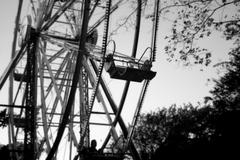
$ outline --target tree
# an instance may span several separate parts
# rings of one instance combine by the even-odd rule
[[[239,142],[239,132],[237,126],[240,119],[240,111],[229,111],[221,112],[212,106],[194,107],[191,105],[187,105],[183,108],[171,107],[168,109],[161,110],[147,114],[141,116],[139,125],[137,127],[134,136],[134,141],[137,145],[140,151],[142,158],[146,160],[151,159],[155,160],[159,159],[188,158],[205,158],[223,156],[234,157],[234,156],[238,157],[238,152],[236,147]],[[165,113],[160,116],[155,116],[160,114]]]
[[[156,150],[158,147],[162,142],[166,136],[168,128],[163,124],[166,122],[167,116],[167,109],[165,108],[157,112],[153,112],[140,115],[138,123],[135,130],[133,138],[135,143],[137,144],[137,146],[140,150],[141,155],[143,158],[141,159],[149,159]]]
[[[8,147],[9,146],[4,145],[0,147],[0,154],[2,159],[9,160],[10,158],[10,153]]]
[[[155,159],[159,159],[159,157],[163,159],[168,158],[173,158],[177,155],[179,157],[185,158],[190,153],[197,152],[204,145],[205,145],[211,142],[207,141],[214,135],[214,128],[212,124],[213,122],[209,123],[212,115],[214,113],[212,108],[208,107],[201,108],[195,107],[189,104],[182,107],[172,106],[168,109],[164,108],[164,109],[153,112],[147,114],[143,114],[139,120],[140,123],[138,125],[134,137],[134,141],[140,149],[140,151],[144,157],[143,159],[151,159],[155,157]]]
[[[214,101],[213,101],[215,106],[219,109],[230,110],[239,110],[240,108],[240,46],[239,46],[235,48],[230,52],[231,60],[231,61],[227,63],[227,71],[225,75],[218,80],[215,80],[216,84],[214,88],[211,92],[213,96]]]
[[[168,54],[170,60],[184,61],[186,65],[192,63],[204,65],[209,65],[211,61],[211,53],[206,49],[196,44],[201,39],[211,36],[213,32],[220,32],[226,39],[233,42],[233,48],[229,50],[230,60],[216,65],[226,67],[226,74],[218,80],[214,81],[217,83],[212,91],[212,97],[206,97],[206,101],[211,99],[212,103],[194,107],[184,106],[184,108],[180,108],[173,107],[142,115],[139,120],[140,122],[136,129],[134,139],[140,149],[149,159],[155,155],[155,159],[159,156],[164,159],[164,158],[176,155],[183,158],[191,155],[188,153],[194,153],[199,156],[215,156],[220,155],[237,156],[237,149],[233,146],[239,144],[240,140],[238,135],[240,134],[237,127],[240,119],[239,103],[240,97],[240,76],[239,72],[240,66],[240,11],[239,9],[240,1],[238,0],[227,1],[223,0],[219,1],[207,0],[181,0],[177,1],[162,1],[160,12],[161,16],[176,15],[175,20],[173,17],[173,25],[171,30],[171,34],[166,36],[165,39],[168,40],[168,44],[165,48],[165,53]],[[153,17],[149,14],[148,18]]]
[[[239,135],[240,133],[238,128],[240,120],[240,71],[240,46],[238,45],[237,47],[231,50],[230,54],[231,58],[230,62],[227,63],[227,71],[225,75],[218,80],[216,80],[216,84],[214,88],[211,92],[212,93],[213,105],[216,109],[219,117],[216,126],[217,130],[216,130],[219,135],[218,139],[222,141],[221,142],[222,146],[229,146],[227,147],[222,147],[227,149],[226,150],[222,150],[222,152],[226,152],[230,154],[231,155],[236,155],[239,157],[236,153],[239,153],[234,145],[239,144],[240,140]]]
[[[140,149],[143,155],[147,155],[147,159],[159,159],[159,157],[163,159],[174,158],[177,154],[177,158],[189,158],[197,154],[199,159],[200,158],[223,156],[234,157],[239,157],[237,148],[235,147],[240,143],[239,130],[238,128],[240,120],[240,53],[240,48],[236,46],[230,53],[231,57],[230,62],[227,63],[225,75],[218,80],[215,80],[216,84],[212,91],[212,97],[205,97],[213,102],[197,106],[187,105],[181,108],[182,107],[173,106],[168,109],[164,108],[155,112],[144,114],[141,115],[134,137],[134,141]]]
[[[18,160],[23,160],[23,152],[24,144],[22,143],[17,143],[16,146],[15,150],[11,149],[13,148],[12,144],[4,145],[0,146],[0,151],[1,159],[8,160],[13,159],[11,158],[10,157],[10,153],[17,153]]]
[[[211,54],[208,50],[197,45],[196,44],[200,38],[201,39],[211,36],[212,32],[219,31],[225,36],[226,40],[233,40],[233,43],[239,43],[240,19],[240,14],[239,10],[240,0],[229,0],[231,1],[221,0],[217,1],[213,0],[178,0],[174,4],[163,7],[162,10],[170,10],[170,8],[176,8],[177,16],[174,20],[171,35],[165,36],[169,43],[165,48],[166,53],[171,57],[176,57],[176,51],[178,52],[180,60],[188,62],[192,60],[197,64],[203,64],[208,65],[211,61]]]

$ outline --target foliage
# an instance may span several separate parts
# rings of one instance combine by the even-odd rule
[[[141,156],[146,160],[149,159],[159,159],[176,158],[176,154],[178,158],[189,158],[194,155],[198,155],[205,159],[208,156],[227,155],[230,153],[233,155],[237,155],[237,150],[233,147],[239,143],[239,132],[236,126],[240,119],[240,111],[230,111],[220,112],[214,108],[207,106],[199,108],[196,108],[191,105],[187,105],[182,108],[177,108],[176,106],[161,110],[157,112],[142,115],[140,119],[140,123],[137,127],[134,137],[134,141],[140,149]],[[155,115],[161,115],[159,117]]]
[[[231,60],[228,64],[226,74],[218,80],[215,80],[216,84],[212,91],[212,97],[206,97],[206,100],[211,101],[211,103],[207,103],[201,106],[193,106],[189,104],[181,108],[173,106],[168,109],[164,108],[155,112],[144,114],[141,115],[134,137],[134,141],[140,149],[143,155],[147,155],[145,159],[173,158],[177,155],[178,158],[190,158],[191,156],[198,155],[198,158],[214,157],[219,156],[228,156],[231,160],[231,157],[238,156],[238,152],[236,147],[234,147],[240,143],[239,131],[238,127],[240,120],[240,51],[240,47],[236,47],[230,52]]]
[[[170,59],[174,59],[185,61],[187,65],[192,61],[196,64],[200,64],[209,65],[211,61],[211,53],[205,48],[203,48],[198,44],[199,40],[211,36],[214,31],[220,31],[225,36],[226,40],[232,40],[239,41],[239,36],[236,40],[234,37],[239,34],[240,24],[240,14],[239,10],[240,2],[239,0],[226,1],[224,0],[219,1],[211,0],[180,0],[182,1],[177,1],[173,4],[168,4],[161,10],[170,10],[174,8],[177,12],[177,16],[173,22],[173,25],[171,30],[171,34],[165,37],[168,41],[168,44],[165,48],[165,52],[169,55]]]
[[[184,150],[187,144],[192,143],[195,141],[206,139],[211,136],[214,131],[210,124],[207,123],[209,118],[212,113],[212,109],[210,107],[202,108],[193,107],[190,103],[181,108],[174,105],[167,109],[165,108],[157,111],[142,115],[139,120],[140,124],[136,127],[136,131],[134,137],[134,141],[140,149],[142,156],[146,159],[150,159],[154,154],[157,150],[158,151],[161,147],[161,152],[163,158],[164,154],[167,155],[174,151],[179,152],[178,154]]]
[[[6,160],[10,159],[10,153],[8,147],[9,146],[4,146],[6,145],[0,147],[0,152],[1,158],[6,159]]]
[[[11,150],[14,150],[11,148],[13,148],[12,144],[7,144],[9,145],[4,145],[0,146],[0,151],[1,159],[7,160],[11,159],[10,156]],[[13,155],[16,156],[16,154],[18,158],[16,159],[21,160],[23,160],[23,147],[24,147],[23,143],[17,143],[16,145],[15,152],[12,153],[18,153]]]
[[[220,109],[235,110],[240,108],[240,84],[239,86],[240,80],[240,46],[239,46],[235,48],[230,52],[231,58],[231,60],[227,67],[227,73],[217,81],[216,82],[215,80],[216,84],[214,88],[211,92],[213,96],[215,106]]]

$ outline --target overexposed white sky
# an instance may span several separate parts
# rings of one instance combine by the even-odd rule
[[[170,63],[166,61],[166,57],[164,54],[164,45],[166,45],[164,38],[165,36],[170,30],[168,23],[164,21],[160,21],[159,27],[158,40],[157,60],[153,65],[153,70],[157,72],[156,77],[151,82],[143,105],[142,112],[148,112],[159,107],[167,107],[175,103],[179,105],[190,102],[194,104],[203,100],[202,97],[209,95],[209,91],[214,84],[206,80],[217,76],[215,68],[206,68],[199,66],[192,66],[187,68],[175,63]],[[10,61],[11,51],[11,46],[13,38],[14,23],[18,4],[17,0],[2,0],[0,7],[0,19],[1,23],[0,28],[0,76]],[[225,40],[221,39],[219,34],[216,33],[210,38],[201,43],[206,46],[213,52],[214,62],[218,62],[225,59],[229,44]],[[117,44],[117,51],[123,53],[131,51],[131,48],[133,43],[132,38],[133,32],[130,28],[130,31],[114,37]],[[150,45],[151,25],[151,21],[144,21],[143,19],[142,24],[141,33],[139,41],[139,45],[138,49],[139,55]],[[0,104],[5,104],[8,100],[7,85],[0,91]],[[130,99],[136,97],[135,87],[131,88],[127,99]],[[130,109],[128,105],[123,111],[123,115],[127,115]],[[0,143],[4,143],[7,139],[0,138]],[[117,85],[110,81],[109,81],[109,85]],[[205,70],[200,71],[201,67]],[[135,84],[131,85],[135,86]]]

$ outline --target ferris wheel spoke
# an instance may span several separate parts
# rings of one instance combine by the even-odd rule
[[[63,48],[62,48],[58,51],[48,59],[49,63],[50,63],[57,59],[57,57],[58,59],[60,55],[61,56],[66,50]]]
[[[53,116],[55,114],[50,114],[50,119],[47,126],[46,125],[46,124],[44,126],[45,120],[46,121],[45,119],[44,121],[44,117],[43,118],[43,121],[44,123],[43,122],[44,128],[46,131],[45,132],[49,130],[51,127]],[[56,102],[60,101],[58,100],[60,99],[56,98],[54,103],[51,113],[55,113],[55,108],[56,110],[57,103],[55,103]],[[60,85],[59,91],[60,90],[62,90],[63,86]],[[67,73],[66,71],[65,74],[63,78],[66,77]],[[45,99],[45,98],[41,100],[43,101],[47,100]],[[43,115],[43,117],[44,115],[45,116],[46,113]],[[62,81],[64,82],[63,79]],[[70,55],[69,53],[68,55]],[[68,64],[70,64],[69,62]],[[61,120],[61,117],[60,118]]]
[[[24,54],[25,52],[26,47],[28,43],[29,42],[25,42],[22,46],[21,48],[15,56],[11,61],[5,70],[0,78],[0,91],[1,89],[9,75],[13,70],[17,64],[18,62]]]
[[[16,139],[18,131],[18,127],[15,132],[14,128],[15,124],[14,119],[14,108],[9,108],[8,110],[9,116],[8,133],[9,134],[8,141],[13,144],[13,149],[17,149],[16,148],[17,143],[16,145],[17,140]],[[13,58],[15,54],[16,50],[17,39],[18,35],[18,31],[20,27],[19,23],[20,21],[21,11],[22,13],[23,0],[19,0],[18,5],[17,14],[15,20],[15,27],[14,32],[12,45],[12,49],[11,58]],[[13,94],[13,84],[14,84],[13,80],[13,76],[11,74],[9,77],[9,88],[8,90],[10,95],[9,98],[9,104],[15,104],[16,96],[15,97],[13,101],[12,102]],[[7,77],[7,75],[1,75],[4,76],[0,78],[0,91],[2,87],[1,87],[5,82],[4,77]],[[19,94],[21,84],[20,83],[17,91],[17,95]],[[13,157],[17,157],[18,159],[18,155],[14,153],[13,152]]]
[[[59,99],[57,98],[55,98],[54,102],[51,109],[50,117],[49,124],[53,123],[52,122],[53,117],[56,111],[56,110],[58,103]],[[60,82],[60,88],[58,89],[62,90],[64,86],[63,84],[66,82],[63,80]],[[70,65],[72,64],[68,63],[66,67],[68,69],[70,69]],[[65,78],[66,78],[68,74],[66,71],[63,76]],[[62,117],[59,118],[62,119]],[[66,95],[66,90],[65,93]],[[68,81],[67,83],[69,83]],[[62,115],[61,113],[60,115]]]
[[[89,108],[87,113],[86,118],[84,125],[82,134],[80,140],[79,144],[81,149],[83,147],[84,139],[86,135],[87,129],[89,125],[90,116],[91,114],[95,99],[98,89],[100,82],[101,77],[102,75],[104,63],[105,60],[104,59],[106,53],[107,41],[109,25],[110,10],[111,6],[111,0],[108,0],[106,3],[106,8],[104,20],[105,20],[104,29],[102,45],[102,49],[101,51],[103,55],[103,57],[100,63],[97,74],[96,81],[94,84],[92,93],[89,105]]]
[[[23,108],[24,110],[23,105],[24,107],[25,91],[27,90],[24,90],[24,91],[21,104],[20,106],[23,106],[20,109],[20,113],[17,115],[10,114],[11,128],[13,142],[16,147],[16,143],[19,135],[19,129],[22,127],[20,127],[15,123],[16,117],[13,116],[16,116],[21,117],[23,113]],[[20,91],[22,87],[24,88],[25,86],[23,84],[23,80],[22,80],[21,80],[18,86],[18,88],[13,101],[13,104],[16,104],[18,98],[22,98],[20,96]],[[26,66],[23,73],[23,75],[26,74]],[[14,131],[13,126],[16,128],[16,131]],[[23,77],[21,78],[23,79]]]
[[[147,87],[148,87],[150,81],[149,80],[145,80],[142,88],[141,93],[138,100],[137,106],[135,110],[134,116],[132,120],[129,132],[127,138],[127,145],[129,145],[130,141],[132,138],[134,131],[137,121],[138,118],[142,107],[145,96],[147,91]]]
[[[47,6],[46,4],[47,7],[45,15],[44,20],[45,21],[51,17],[52,12],[55,2],[55,0],[48,0],[48,2],[46,2]]]
[[[46,19],[45,19],[47,12],[48,8],[48,4],[47,6],[49,0],[42,0],[37,2],[38,4],[37,15],[36,13],[35,20],[35,26],[37,30],[39,30],[43,24]]]
[[[113,122],[110,116],[104,101],[103,98],[102,94],[100,90],[98,90],[98,92],[97,97],[100,102],[102,102],[102,106],[103,106],[105,112],[108,119],[109,124],[112,124]],[[86,61],[84,61],[85,66],[88,72],[89,78],[90,81],[92,85],[94,85],[95,79],[93,75],[97,74],[96,73],[92,73],[92,70],[88,67],[90,66],[86,64]],[[111,103],[116,106],[116,105],[112,97],[112,95],[110,91],[107,87],[108,86],[104,86],[105,90],[105,93],[109,101],[109,103]],[[111,127],[109,131],[113,137],[115,141],[119,138],[118,137],[115,127]],[[105,148],[104,144],[108,144],[107,143],[110,138],[110,133],[105,139],[105,141],[102,148]],[[100,81],[101,85],[104,83],[104,79],[101,77]],[[97,68],[96,65],[97,64],[93,62],[92,64],[95,64],[95,69]],[[94,68],[93,69],[94,71]]]
[[[109,124],[112,124],[113,122],[109,112],[107,108],[107,106],[103,97],[103,95],[100,90],[98,90],[96,95],[96,99],[97,98],[100,103],[101,101],[101,105],[103,108]],[[96,80],[95,81],[94,74],[90,68],[86,61],[83,62],[85,68],[86,68],[89,78],[91,85],[93,86]],[[112,127],[111,132],[115,141],[116,140],[118,139],[118,136],[115,128],[113,128]],[[103,79],[102,77],[101,79]],[[96,78],[96,75],[95,76]]]
[[[70,140],[73,141],[74,146],[77,147],[78,143],[75,133],[73,129],[74,115],[73,117],[74,113],[74,108],[73,106],[71,113],[71,115],[69,119],[70,119],[69,126],[69,136],[71,136]]]
[[[71,17],[72,19],[74,15],[75,17],[74,13],[71,14],[73,15],[69,17],[65,11],[64,14],[64,15],[67,22],[65,23],[69,24],[70,30],[71,28],[72,35],[76,35],[76,32],[74,30],[74,26],[76,26],[76,24],[74,20],[74,24],[75,25],[71,24]],[[59,7],[62,8],[62,6],[60,2],[58,2]]]
[[[79,75],[81,67],[82,69],[82,64],[81,64],[83,56],[84,55],[80,54],[78,54],[76,63],[75,72],[74,72],[72,84],[71,89],[69,96],[68,102],[66,106],[67,106],[63,116],[63,119],[59,127],[58,133],[55,140],[52,148],[51,149],[49,154],[48,155],[46,160],[51,160],[54,155],[58,147],[60,142],[66,125],[68,120],[69,114],[71,113],[71,109],[73,104],[74,96],[76,92],[76,88],[79,80]],[[89,1],[86,1],[84,7],[83,21],[82,28],[81,36],[80,38],[81,40],[79,44],[80,53],[83,52],[80,50],[84,50],[85,47],[86,35],[88,23],[88,19],[87,19],[89,12]]]
[[[116,113],[115,114],[115,118],[111,126],[111,129],[110,129],[108,134],[103,145],[104,149],[109,140],[111,135],[111,130],[116,127],[116,125],[119,120],[124,104],[126,98],[130,83],[130,81],[127,81],[125,84],[125,85],[122,95],[119,106]]]
[[[100,83],[107,98],[114,113],[116,114],[118,110],[117,107],[117,106],[112,97],[111,93],[106,84],[106,82],[105,82],[101,79],[100,78]],[[118,121],[121,128],[123,132],[123,134],[126,138],[128,134],[128,132],[127,128],[121,116],[119,116],[119,120]],[[134,153],[132,154],[138,154],[134,145],[130,140],[129,145],[131,149]],[[95,72],[97,72],[97,70],[96,63],[94,61],[90,61],[93,63],[91,63]]]
[[[69,62],[70,53],[69,52],[66,56],[66,57],[60,65],[58,70],[57,71],[55,75],[55,79],[60,79],[60,74],[63,72],[63,76],[61,79],[61,82],[59,83],[63,84],[59,86],[62,86],[64,83],[64,79],[69,79],[69,80],[71,79],[67,78],[66,77],[68,70],[70,71],[70,68],[69,70],[67,66],[69,65],[68,61]],[[44,97],[47,98],[53,86],[53,81],[51,81],[46,90],[47,92],[46,96]],[[66,66],[66,68],[64,72],[63,71],[64,67]]]
[[[34,3],[35,3],[34,0],[30,0],[30,3],[33,14],[34,17],[36,18],[37,13],[36,10]],[[35,20],[36,20],[36,19],[35,18]]]
[[[105,15],[102,16],[102,17],[97,20],[99,21],[97,21],[89,28],[87,33],[88,33],[89,36],[105,19]],[[119,0],[117,3],[112,6],[110,10],[109,15],[115,11],[118,7],[119,5],[123,0]]]
[[[72,140],[75,147],[78,145],[78,141],[77,140],[76,135],[73,129],[75,127],[73,126],[74,120],[74,108],[76,107],[72,107],[70,118],[69,127],[69,133],[70,131],[69,136],[71,137],[70,140],[72,143]],[[65,94],[64,99],[65,102],[67,102],[70,91],[70,89],[71,81],[67,81]],[[70,65],[70,69],[71,71],[74,70],[75,66],[74,64],[76,63],[69,63]],[[68,79],[72,78],[73,76],[73,72],[68,74]],[[72,57],[76,59],[76,58],[73,53]]]
[[[51,125],[54,114],[56,111],[56,110],[59,100],[58,98],[55,98],[54,102],[52,106],[50,115],[49,119],[50,117],[49,121],[49,125]],[[62,91],[64,86],[65,80],[64,82],[65,77],[66,79],[68,75],[69,77],[69,75],[66,71],[63,76],[63,79],[61,80],[59,90]],[[70,70],[71,63],[68,62],[66,68],[66,70]],[[51,91],[49,90],[47,93],[48,93]],[[67,81],[68,84],[70,81]],[[65,90],[65,94],[66,94],[67,93]],[[66,96],[67,95],[65,95],[64,99]],[[62,117],[59,118],[62,119]],[[45,98],[46,100],[46,95]],[[64,102],[66,101],[65,99]]]
[[[75,1],[76,0],[68,0],[70,1],[67,1],[62,5],[63,6],[59,8],[57,12],[56,10],[56,13],[49,19],[48,20],[45,24],[41,29],[41,31],[45,31],[50,28],[53,23],[69,8]]]
[[[90,20],[95,10],[98,5],[100,0],[96,0],[95,3],[92,8],[89,14],[89,18]]]
[[[60,101],[61,106],[64,108],[64,104],[63,99],[62,99],[60,90],[58,89],[56,80],[54,76],[53,75],[51,67],[49,62],[48,61],[46,56],[44,52],[42,52],[43,58],[43,60],[47,67],[49,72],[50,77],[53,83],[53,87],[57,95],[57,97]]]
[[[44,135],[46,142],[47,148],[47,152],[49,152],[50,148],[50,143],[48,135],[47,119],[46,113],[47,113],[45,100],[44,96],[45,98],[44,91],[44,85],[43,70],[40,70],[39,73],[40,77],[40,81],[41,97],[41,109],[42,113],[41,111],[42,116],[43,128]],[[45,66],[42,66],[43,62],[41,62],[40,54],[38,54],[38,58],[39,68],[43,68]]]

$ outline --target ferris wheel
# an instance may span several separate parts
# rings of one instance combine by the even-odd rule
[[[14,53],[11,61],[0,79],[0,89],[6,84],[6,80],[10,78],[9,91],[9,104],[0,106],[8,107],[8,114],[9,118],[8,133],[9,144],[12,150],[10,155],[12,159],[34,160],[38,159],[55,160],[74,159],[123,159],[127,153],[135,160],[141,159],[133,142],[132,137],[149,83],[157,73],[151,70],[152,64],[155,60],[156,44],[156,37],[158,22],[158,12],[159,0],[155,2],[154,16],[151,45],[136,59],[138,46],[142,4],[141,0],[136,1],[138,5],[136,10],[135,29],[132,54],[118,53],[116,49],[117,44],[113,39],[109,40],[109,26],[112,14],[121,6],[122,0],[28,0],[32,12],[20,17],[22,1],[20,0],[17,18],[20,24],[16,26],[13,48]],[[138,95],[133,118],[129,128],[127,127],[121,115],[128,95],[129,85],[134,82],[140,90]],[[97,154],[88,153],[92,133],[102,137],[103,141]],[[118,125],[124,140],[123,149],[119,153],[112,148],[117,145],[120,135]],[[124,83],[119,86],[111,86],[106,82],[109,80]],[[118,90],[119,104],[113,99],[116,88]],[[101,126],[101,130],[96,130],[97,126]]]

